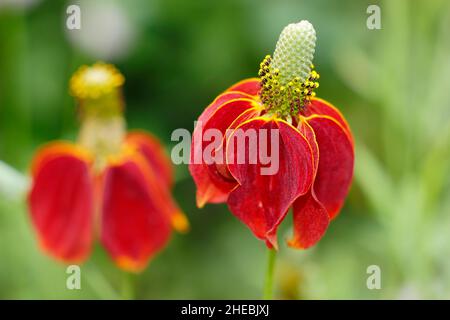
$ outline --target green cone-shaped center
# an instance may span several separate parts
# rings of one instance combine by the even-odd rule
[[[269,113],[276,113],[281,117],[296,116],[301,108],[316,94],[312,91],[320,85],[316,81],[319,77],[318,73],[313,70],[314,67],[312,63],[315,50],[316,34],[312,25],[308,21],[304,20],[303,21],[287,25],[281,33],[274,52],[273,59],[269,56],[264,59],[260,66],[259,74],[262,82],[261,99]]]

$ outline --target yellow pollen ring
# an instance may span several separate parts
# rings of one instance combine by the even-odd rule
[[[280,80],[283,75],[280,70],[272,67],[272,59],[270,55],[267,55],[261,63],[258,74],[261,80],[262,86],[259,94],[261,101],[268,112],[284,118],[288,116],[296,116],[301,109],[308,103],[311,97],[315,97],[316,93],[313,90],[319,87],[318,80],[320,76],[314,69],[313,64],[306,78],[302,81],[300,77],[296,76],[286,81],[286,85],[283,85]]]
[[[114,90],[121,87],[124,83],[125,79],[123,75],[112,65],[99,62],[91,66],[82,66],[75,72],[70,81],[70,94],[79,99],[96,99],[110,93]]]

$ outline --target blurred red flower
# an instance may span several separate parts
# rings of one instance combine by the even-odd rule
[[[89,256],[95,235],[99,234],[101,242],[119,267],[128,271],[138,272],[145,268],[150,258],[164,247],[168,241],[173,228],[185,232],[188,228],[187,220],[173,199],[170,192],[173,182],[173,177],[171,164],[160,142],[153,136],[142,131],[125,132],[125,124],[122,113],[123,105],[120,88],[124,81],[123,77],[113,66],[98,63],[91,67],[82,67],[71,79],[71,91],[79,100],[82,124],[78,142],[74,143],[59,141],[53,142],[41,148],[35,155],[32,165],[32,186],[28,199],[32,221],[43,249],[56,258],[65,262],[82,262]]]

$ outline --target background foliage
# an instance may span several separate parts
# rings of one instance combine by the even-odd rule
[[[171,149],[170,133],[178,127],[193,129],[193,122],[204,108],[217,94],[238,80],[256,75],[259,63],[265,55],[272,52],[279,33],[286,24],[308,18],[315,26],[318,37],[315,64],[322,77],[318,95],[338,105],[349,121],[357,141],[355,181],[343,212],[331,225],[323,241],[309,251],[295,251],[282,245],[277,268],[276,298],[450,298],[450,89],[450,4],[445,0],[427,1],[298,1],[235,0],[225,1],[140,0],[120,1],[20,1],[0,0],[0,160],[26,174],[32,154],[39,145],[53,139],[74,139],[77,132],[77,120],[74,102],[68,94],[68,80],[79,65],[100,60],[116,64],[126,77],[125,91],[128,125],[132,128],[144,128],[155,133]],[[176,198],[191,220],[192,230],[188,235],[174,235],[170,244],[139,277],[134,277],[137,298],[259,298],[261,294],[266,247],[228,212],[225,205],[210,205],[199,211],[194,205],[195,188],[185,165],[177,167]],[[0,170],[0,298],[121,298],[123,274],[114,267],[101,247],[97,247],[92,258],[82,268],[82,290],[67,291],[65,267],[44,256],[37,247],[22,194],[14,191],[22,189],[26,181],[2,164]],[[79,2],[82,13],[82,31],[69,31],[65,29],[66,7]],[[366,8],[375,2],[381,7],[382,30],[368,30]],[[368,290],[366,268],[373,264],[379,265],[382,272],[382,290]],[[291,221],[287,218],[280,233],[280,240],[289,236]]]

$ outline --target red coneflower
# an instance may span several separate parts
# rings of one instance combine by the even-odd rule
[[[219,130],[224,137],[220,149],[225,152],[225,163],[206,161],[199,163],[191,161],[190,170],[197,187],[197,204],[200,208],[205,204],[227,202],[230,211],[251,229],[256,237],[265,241],[269,248],[277,247],[277,228],[289,211],[293,207],[294,233],[288,244],[293,247],[305,249],[317,243],[326,231],[330,221],[339,213],[349,190],[353,174],[354,158],[354,145],[350,127],[340,112],[328,102],[314,97],[318,84],[319,75],[312,64],[316,39],[315,30],[308,21],[288,25],[281,34],[274,53],[274,57],[267,56],[260,65],[259,78],[248,79],[235,84],[220,95],[203,111],[198,120],[202,125],[195,128],[191,150],[192,159],[201,157],[209,143],[202,135],[209,129]],[[235,149],[237,131],[245,133],[251,130],[262,130],[275,130],[279,131],[278,168],[276,173],[268,175],[261,174],[264,163],[239,163],[235,158],[240,155],[229,151]],[[251,153],[252,147],[247,143],[244,153]]]

